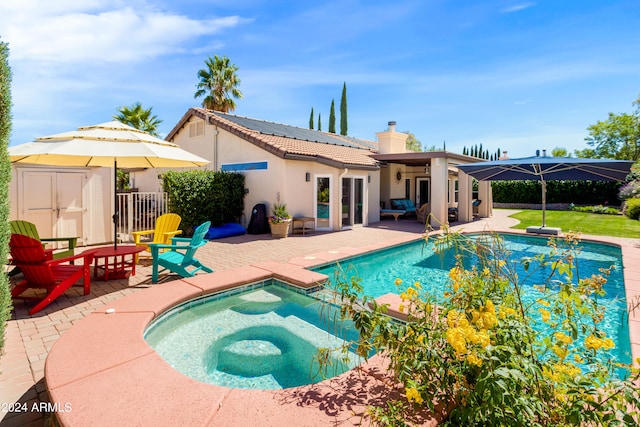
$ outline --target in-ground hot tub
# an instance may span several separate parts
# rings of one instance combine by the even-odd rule
[[[279,282],[272,281],[263,286],[251,287],[241,292],[235,291],[194,299],[171,309],[153,322],[145,332],[145,339],[173,368],[192,378],[206,383],[236,388],[275,389],[293,387],[316,383],[328,377],[338,375],[358,365],[361,361],[353,352],[343,353],[338,349],[348,340],[357,340],[357,333],[351,323],[335,323],[334,318],[336,307]],[[324,373],[318,362],[319,349],[328,349],[328,370]]]

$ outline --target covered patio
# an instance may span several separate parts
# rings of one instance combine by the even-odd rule
[[[456,165],[474,163],[479,160],[474,157],[452,153],[445,151],[430,151],[426,152],[414,152],[379,154],[371,155],[381,163],[380,182],[380,200],[386,203],[395,198],[409,198],[419,207],[425,203],[430,203],[431,219],[431,226],[438,229],[441,224],[449,222],[449,209],[457,209],[457,221],[464,223],[472,221],[474,216],[473,201],[478,200],[482,201],[477,206],[477,216],[481,218],[489,218],[492,214],[492,199],[490,182],[484,181],[477,182],[477,197],[474,197],[474,187],[473,178],[458,169]]]

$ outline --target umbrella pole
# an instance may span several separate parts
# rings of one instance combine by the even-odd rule
[[[117,191],[117,160],[114,159],[114,213],[113,217],[114,229],[114,250],[118,249],[117,248],[117,239],[118,231],[117,233],[118,213],[118,207],[117,200],[118,202]]]
[[[542,227],[546,227],[546,182],[545,182],[543,177],[541,175],[542,195]]]

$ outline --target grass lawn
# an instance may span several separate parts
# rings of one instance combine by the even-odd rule
[[[553,211],[546,210],[546,225],[550,227],[560,227],[564,232],[571,231],[576,231],[584,234],[613,236],[618,237],[640,238],[640,221],[636,220],[632,220],[625,216],[621,215],[609,215],[579,212],[569,211]],[[509,216],[520,221],[519,225],[512,227],[516,229],[525,229],[529,226],[540,226],[542,221],[542,210],[524,210]]]

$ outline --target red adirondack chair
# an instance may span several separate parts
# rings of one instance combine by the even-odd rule
[[[94,256],[92,252],[87,252],[73,256],[52,260],[43,248],[40,241],[28,236],[19,234],[12,234],[10,241],[10,252],[12,259],[12,264],[20,268],[25,278],[15,286],[11,293],[13,298],[19,297],[25,290],[34,288],[46,289],[47,293],[44,298],[34,297],[23,297],[21,298],[41,300],[29,312],[30,316],[41,310],[81,279],[83,279],[84,295],[90,294],[90,267]],[[83,265],[60,265],[80,258],[83,258]]]

